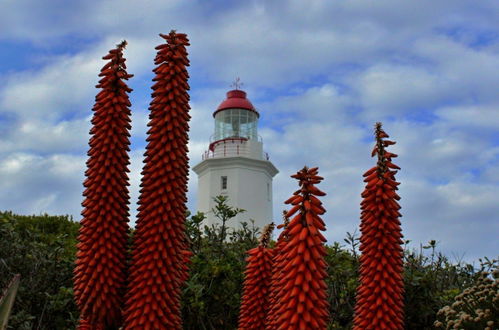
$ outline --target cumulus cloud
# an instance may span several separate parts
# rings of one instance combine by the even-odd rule
[[[384,64],[374,66],[363,72],[356,86],[359,90],[359,94],[362,95],[362,104],[367,114],[371,119],[389,115],[401,115],[409,113],[414,110],[427,109],[436,102],[447,97],[450,91],[442,80],[441,76],[436,73],[432,73],[422,68],[418,68],[412,65],[401,66]]]
[[[499,228],[497,224],[497,213],[499,209],[494,200],[497,195],[497,185],[491,184],[477,185],[458,178],[449,183],[436,186],[415,179],[403,179],[400,190],[403,217],[402,219],[405,237],[413,241],[413,247],[418,247],[420,242],[425,243],[432,239],[437,240],[442,248],[448,255],[455,254],[459,256],[464,256],[465,260],[474,260],[485,255],[494,257],[494,253],[499,247],[495,237]],[[472,243],[478,241],[482,243]]]
[[[279,221],[284,202],[296,188],[296,182],[289,177],[304,165],[318,166],[325,179],[321,186],[328,194],[324,199],[329,240],[341,241],[347,231],[352,232],[358,224],[362,174],[375,163],[369,156],[372,145],[372,127],[375,121],[383,121],[387,132],[398,142],[391,150],[400,156],[397,162],[402,168],[397,177],[402,183],[400,191],[404,234],[416,244],[432,239],[439,240],[446,252],[467,253],[469,258],[490,255],[499,248],[491,236],[497,231],[495,194],[499,191],[498,98],[499,41],[493,32],[499,29],[496,3],[476,3],[471,1],[405,2],[386,0],[370,3],[363,1],[316,1],[308,3],[290,0],[279,3],[256,1],[229,4],[174,1],[103,1],[98,4],[82,1],[62,5],[58,2],[42,3],[25,0],[6,2],[0,17],[0,40],[31,44],[26,69],[2,72],[0,91],[0,206],[21,213],[69,213],[79,218],[85,156],[98,71],[103,64],[101,57],[120,40],[126,39],[130,42],[125,53],[129,72],[136,75],[129,82],[132,92],[131,212],[132,224],[135,218],[147,127],[154,49],[163,40],[156,35],[174,28],[189,35],[191,106],[189,153],[191,167],[199,162],[213,132],[213,111],[223,99],[231,81],[239,75],[246,83],[243,87],[261,115],[259,131],[271,159],[280,171],[274,181],[274,218]],[[195,211],[197,179],[191,170],[189,182],[189,209]]]
[[[75,55],[70,57],[62,56],[55,56],[51,62],[38,71],[28,70],[18,73],[11,74],[8,78],[0,93],[0,106],[3,112],[15,113],[22,120],[37,118],[52,122],[60,120],[66,116],[77,116],[90,107],[92,99],[92,86],[96,84],[96,74],[100,68],[100,57],[94,56]]]
[[[81,119],[69,121],[65,120],[54,124],[43,120],[20,121],[13,126],[6,135],[8,138],[0,141],[0,153],[7,153],[21,150],[34,151],[45,154],[49,153],[66,152],[73,153],[77,152],[81,153],[88,149],[87,144],[89,135],[90,123],[88,119]]]
[[[57,214],[72,214],[77,220],[80,212],[81,197],[83,190],[83,183],[85,156],[73,156],[65,154],[55,154],[45,157],[27,153],[13,153],[0,160],[0,207],[5,210],[10,210],[22,214],[38,214],[42,213]]]
[[[492,237],[497,230],[490,220],[497,208],[493,199],[498,190],[498,185],[484,180],[479,185],[470,170],[485,167],[497,159],[497,148],[492,147],[492,141],[481,136],[473,136],[473,130],[464,131],[459,129],[458,123],[449,119],[430,123],[420,123],[407,120],[386,120],[384,127],[397,143],[390,150],[400,155],[395,162],[403,168],[396,176],[401,183],[400,189],[404,234],[411,242],[408,247],[419,247],[420,242],[425,243],[432,239],[440,241],[442,249],[448,254],[465,255],[465,260],[471,260],[498,249]],[[359,224],[360,194],[363,190],[362,173],[376,163],[369,155],[373,145],[372,134],[372,125],[362,125],[369,120],[355,120],[363,114],[349,115],[345,110],[351,102],[351,98],[337,98],[339,93],[331,93],[331,85],[308,88],[294,96],[285,96],[265,105],[278,110],[281,117],[290,118],[295,114],[298,120],[285,120],[279,128],[267,127],[260,130],[264,140],[264,145],[270,152],[271,159],[281,172],[275,179],[274,204],[274,215],[277,219],[285,206],[281,203],[296,189],[296,183],[289,177],[304,165],[319,166],[321,173],[325,178],[321,188],[328,194],[323,200],[328,211],[324,217],[328,226],[327,238],[331,241],[342,241],[347,231],[352,233]],[[472,245],[472,240],[487,239],[487,248]],[[296,111],[303,105],[311,104],[315,111]],[[496,174],[492,167],[483,175],[493,179]],[[341,104],[337,110],[331,103],[331,99]],[[389,118],[389,112],[380,114],[378,118]],[[483,225],[469,229],[475,221]],[[365,138],[371,134],[370,140]]]
[[[495,159],[497,153],[492,140],[486,139],[470,130],[466,131],[461,130],[446,122],[436,122],[430,125],[420,124],[404,120],[389,123],[391,135],[395,137],[398,143],[393,149],[400,155],[399,164],[410,173],[421,178],[421,180],[450,180],[463,175],[468,171],[485,166]]]
[[[480,128],[480,130],[495,131],[499,130],[499,104],[464,105],[443,107],[436,110],[435,114],[443,120],[455,127],[459,127],[461,129],[475,129]]]

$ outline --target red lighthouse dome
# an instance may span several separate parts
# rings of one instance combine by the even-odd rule
[[[255,108],[252,104],[246,97],[246,92],[236,89],[227,92],[227,98],[218,106],[217,110],[213,114],[213,118],[219,112],[226,109],[243,109],[251,111],[255,113],[259,118],[259,114]]]
[[[246,93],[241,90],[235,89],[227,92],[227,98],[221,103],[213,114],[215,121],[215,132],[212,138],[213,143],[210,147],[211,150],[213,144],[223,140],[230,139],[231,141],[235,139],[247,141],[248,140],[258,140],[257,126],[259,115],[252,103],[246,98]]]

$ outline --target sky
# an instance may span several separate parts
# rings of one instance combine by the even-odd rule
[[[212,114],[236,77],[240,77],[248,97],[260,112],[259,133],[272,162],[281,171],[274,179],[274,217],[279,222],[284,201],[297,189],[297,182],[289,177],[305,165],[318,167],[324,181],[318,186],[328,194],[322,200],[327,211],[324,217],[328,242],[340,242],[359,225],[363,173],[376,163],[371,156],[374,122],[381,121],[385,130],[397,144],[388,149],[400,156],[393,161],[402,168],[398,174],[402,229],[410,248],[417,249],[431,240],[438,241],[438,249],[454,260],[474,261],[485,256],[491,258],[499,256],[499,82],[499,2],[450,0],[430,1],[359,0],[219,1],[142,0],[66,1],[3,0],[0,4],[0,209],[22,214],[71,214],[76,221],[80,219],[84,174],[90,126],[99,70],[106,63],[101,58],[124,38],[129,42],[125,54],[129,73],[136,75],[129,81],[132,116],[130,181],[132,225],[135,220],[145,141],[156,46],[164,42],[158,35],[174,29],[189,36],[191,112],[189,154],[191,168],[199,162],[214,129]],[[189,181],[188,208],[196,212],[197,177],[191,170]]]

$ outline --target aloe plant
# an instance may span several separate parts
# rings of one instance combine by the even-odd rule
[[[396,192],[399,183],[395,181],[395,175],[400,168],[391,162],[393,158],[398,156],[385,150],[387,146],[395,144],[395,142],[383,139],[390,137],[383,131],[381,123],[376,123],[375,128],[376,143],[371,156],[378,155],[377,165],[364,173],[365,180],[367,184],[362,195],[363,199],[361,203],[360,248],[362,254],[360,258],[360,284],[357,290],[354,320],[354,329],[404,329],[403,267],[403,255],[401,226],[398,200],[400,199]]]
[[[128,235],[129,207],[129,195],[128,190],[129,180],[127,176],[129,159],[130,114],[128,93],[132,91],[124,81],[133,76],[127,73],[123,51],[126,45],[124,41],[102,58],[107,61],[99,75],[102,79],[96,87],[101,89],[97,95],[94,110],[89,146],[84,195],[82,218],[78,236],[77,257],[74,272],[74,295],[82,319],[93,327],[119,327],[122,322],[122,311],[126,278],[126,256]]]
[[[238,326],[239,330],[263,329],[265,325],[265,321],[268,309],[269,292],[272,273],[272,262],[274,250],[268,247],[274,226],[274,222],[263,228],[259,246],[248,251],[247,263],[245,273]]]
[[[270,317],[265,329],[325,329],[329,318],[325,279],[327,275],[326,270],[326,263],[324,259],[326,252],[324,244],[326,240],[320,231],[325,231],[325,222],[319,217],[327,211],[322,207],[322,202],[316,197],[326,195],[315,186],[324,179],[318,175],[318,168],[311,168],[305,167],[292,177],[298,180],[300,188],[285,203],[292,206],[285,216],[291,219],[286,229],[285,240],[278,253],[281,257],[280,268],[279,282],[274,284],[277,291],[273,293]]]
[[[155,60],[156,64],[152,98],[150,106],[149,127],[139,201],[136,229],[134,233],[133,252],[125,310],[125,329],[181,329],[182,325],[180,303],[182,285],[188,277],[188,262],[190,255],[185,233],[186,202],[188,167],[187,149],[189,112],[188,75],[186,68],[189,64],[186,48],[189,42],[186,35],[172,31],[167,35],[159,34],[167,42],[156,47],[158,51]]]

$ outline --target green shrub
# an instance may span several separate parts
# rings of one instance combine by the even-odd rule
[[[5,287],[9,279],[15,274],[21,274],[19,288],[8,325],[8,329],[73,329],[78,315],[73,299],[72,284],[73,263],[75,254],[76,235],[80,225],[67,216],[25,216],[15,215],[10,212],[0,212],[0,288]]]
[[[5,287],[13,274],[21,273],[21,282],[9,323],[9,329],[74,329],[78,315],[73,299],[72,283],[76,238],[79,224],[67,216],[22,216],[0,211],[0,288]],[[185,329],[236,329],[245,264],[246,251],[257,245],[258,228],[246,223],[237,230],[230,229],[234,210],[227,206],[223,200],[219,200],[221,216],[225,217],[226,226],[203,227],[204,214],[198,214],[187,217],[186,228],[194,255],[191,261],[189,278],[183,290],[182,310]],[[446,320],[450,310],[454,310],[457,316],[462,311],[480,320],[478,328],[482,329],[497,316],[497,271],[492,284],[490,276],[480,278],[479,271],[487,271],[497,267],[498,261],[486,262],[477,270],[470,265],[451,261],[436,250],[436,242],[432,241],[417,251],[406,250],[404,259],[405,305],[405,325],[407,329],[433,329],[436,315],[439,310],[438,320],[445,328],[452,319],[455,326],[457,318]],[[328,297],[331,318],[329,329],[350,329],[358,280],[358,238],[354,233],[347,236],[345,246],[335,242],[327,246],[328,283]],[[478,301],[472,310],[461,308],[459,301]],[[496,290],[496,296],[490,295],[490,285]],[[484,300],[482,296],[485,288],[489,290]],[[465,329],[475,329],[470,325],[466,324]]]
[[[419,250],[405,251],[404,266],[405,308],[405,325],[407,329],[433,329],[433,323],[435,319],[436,312],[443,306],[450,303],[459,292],[473,283],[473,277],[476,272],[472,265],[461,263],[463,262],[452,262],[444,255],[436,250],[437,242],[432,240],[425,246],[421,245]]]

